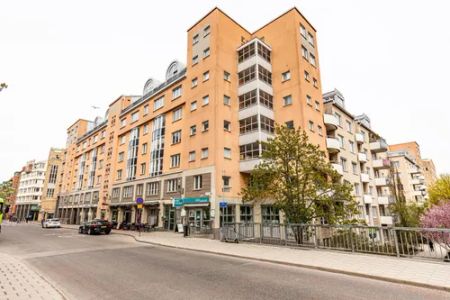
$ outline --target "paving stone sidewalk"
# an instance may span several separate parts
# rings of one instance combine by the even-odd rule
[[[405,258],[399,258],[376,255],[350,253],[304,248],[293,248],[245,243],[226,243],[216,240],[195,237],[183,238],[181,234],[169,232],[159,232],[141,233],[130,231],[114,230],[113,233],[133,236],[137,241],[171,247],[244,258],[322,270],[400,283],[404,283],[423,287],[427,287],[450,291],[450,263],[438,262]],[[79,227],[67,225],[74,229]]]
[[[12,257],[12,256],[0,253],[0,299],[6,300],[27,299],[43,299],[48,300],[65,299],[53,286],[33,270],[20,261]]]

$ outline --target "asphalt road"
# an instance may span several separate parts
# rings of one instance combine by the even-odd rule
[[[56,285],[71,299],[245,299],[409,299],[450,299],[450,293],[428,289],[300,268],[206,254],[155,246],[150,246],[138,243],[128,237],[115,234],[108,236],[97,236],[79,235],[76,231],[68,229],[41,229],[38,225],[20,224],[16,226],[3,226],[0,236],[0,252],[9,254],[23,260]]]

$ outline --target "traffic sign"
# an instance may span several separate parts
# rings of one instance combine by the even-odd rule
[[[137,208],[140,209],[144,208],[143,207],[143,204],[137,204]]]
[[[220,208],[227,208],[227,202],[222,201],[222,202],[219,203]]]
[[[144,201],[143,198],[139,197],[137,198],[136,199],[136,203],[139,204],[143,204]]]

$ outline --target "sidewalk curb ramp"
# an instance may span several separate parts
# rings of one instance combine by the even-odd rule
[[[129,233],[112,231],[115,234],[132,237],[136,242],[176,249],[203,253],[243,259],[276,264],[303,268],[322,271],[333,273],[365,278],[388,282],[400,284],[410,285],[412,286],[426,288],[443,291],[450,292],[450,288],[446,287],[412,281],[372,275],[361,273],[330,268],[324,267],[314,266],[296,263],[292,263],[274,260],[231,254],[206,250],[188,248],[186,247],[176,246],[141,240],[141,239],[133,234]],[[61,226],[63,228],[77,230],[77,228]]]

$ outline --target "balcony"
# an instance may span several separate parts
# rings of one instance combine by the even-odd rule
[[[364,153],[358,153],[358,160],[361,162],[367,162],[367,155]]]
[[[364,197],[363,198],[364,204],[372,204],[373,200],[373,199],[372,195],[368,194],[366,194],[362,196]]]
[[[381,205],[389,205],[389,197],[387,196],[378,196],[378,204]]]
[[[240,172],[246,173],[250,173],[262,160],[259,158],[254,159],[244,160],[240,161]]]
[[[389,169],[390,167],[390,160],[388,159],[377,159],[373,161],[373,168],[376,169]]]
[[[327,130],[334,130],[338,128],[339,122],[336,116],[334,115],[325,113],[324,116],[324,123],[326,127]]]
[[[382,152],[384,152],[388,150],[388,145],[383,139],[379,139],[379,140],[370,143],[370,150],[375,153]]]
[[[370,180],[369,174],[365,173],[361,173],[361,180],[363,183],[367,183],[371,181]]]
[[[328,152],[333,153],[339,152],[340,150],[340,144],[338,140],[336,138],[332,137],[327,137],[326,142],[327,140],[327,146]]]
[[[420,169],[416,167],[414,168],[409,169],[409,173],[412,174],[416,174],[421,173]]]
[[[334,169],[335,170],[341,175],[343,175],[343,169],[342,165],[341,165],[337,163],[333,163],[331,164]]]
[[[360,144],[364,143],[364,135],[360,133],[356,133],[355,135],[355,139],[358,144]]]
[[[391,216],[380,216],[380,223],[383,225],[393,225],[393,217]]]
[[[389,185],[390,181],[389,183],[389,178],[385,177],[378,177],[380,178],[375,178],[375,185],[378,187],[386,186]]]

